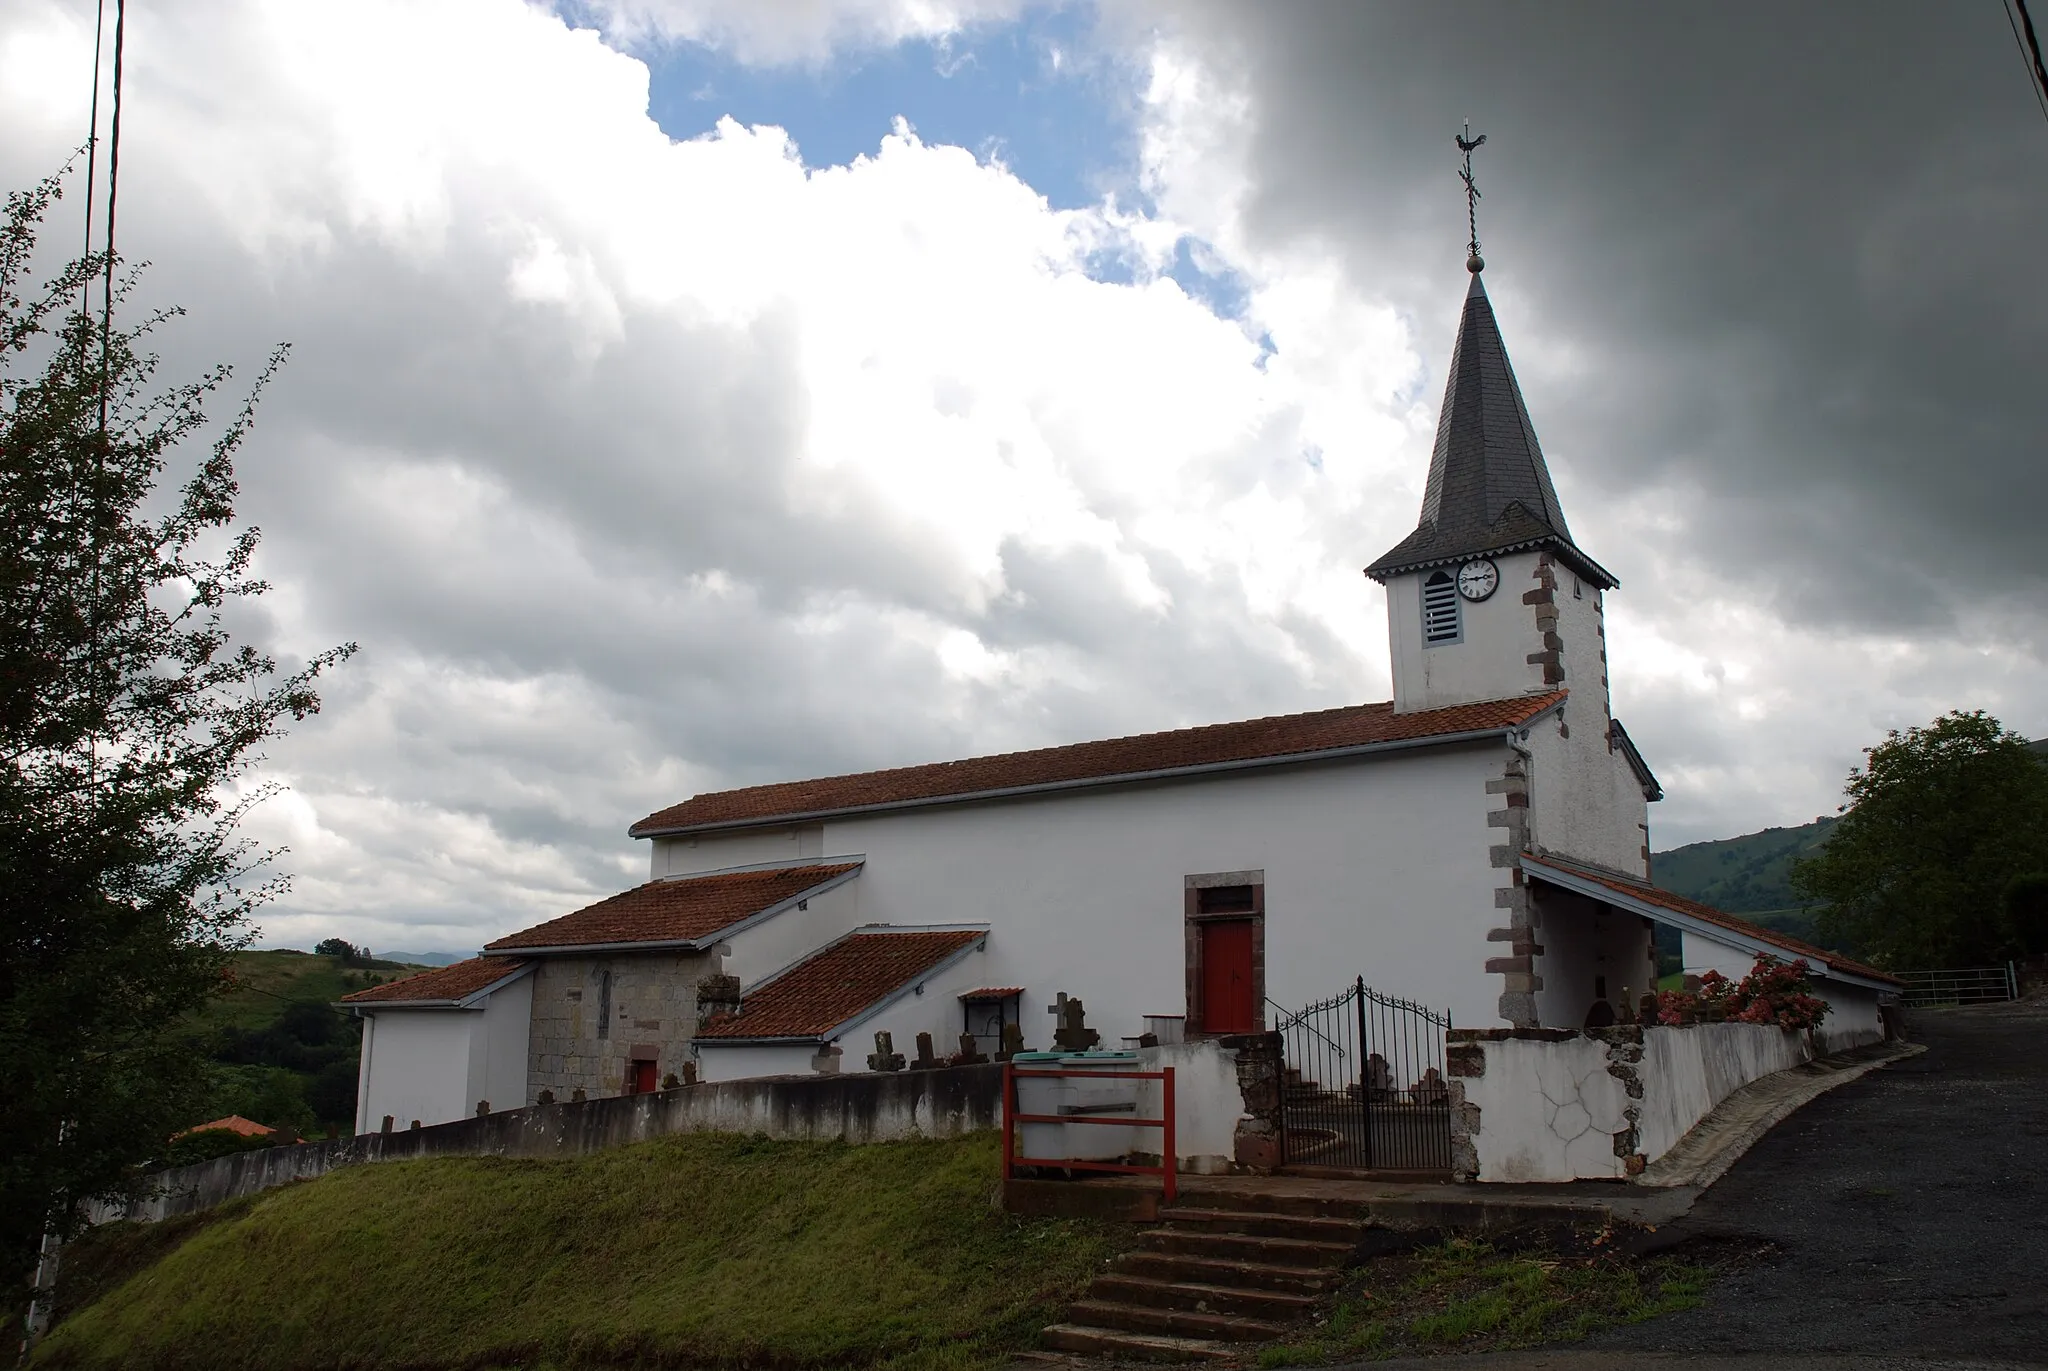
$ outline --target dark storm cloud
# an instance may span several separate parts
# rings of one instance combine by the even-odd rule
[[[2048,137],[1998,3],[1371,5],[1340,3],[1200,7],[1171,19],[1208,62],[1242,77],[1254,126],[1248,225],[1269,240],[1317,237],[1341,246],[1362,289],[1384,293],[1417,320],[1418,339],[1441,367],[1462,281],[1465,228],[1451,135],[1466,116],[1490,139],[1478,155],[1487,272],[1540,434],[1582,498],[1568,511],[1588,548],[1615,566],[1641,603],[1657,599],[1660,557],[1712,558],[1732,588],[1794,622],[1915,635],[1951,631],[1959,604],[2048,594],[2039,512],[2048,506],[2048,273]],[[1679,539],[1640,542],[1614,519],[1616,498],[1663,486],[1684,525]]]

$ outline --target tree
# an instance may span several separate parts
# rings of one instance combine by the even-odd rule
[[[18,1280],[32,1263],[46,1224],[73,1229],[81,1202],[136,1187],[136,1166],[158,1150],[209,1085],[203,1055],[181,1037],[180,1022],[224,987],[232,952],[248,940],[248,915],[284,884],[237,828],[269,788],[249,780],[263,742],[319,709],[314,679],[355,650],[344,644],[289,669],[229,634],[223,614],[267,589],[251,570],[259,531],[236,523],[234,457],[250,432],[256,398],[283,354],[279,351],[231,421],[212,429],[206,411],[231,373],[220,366],[187,383],[158,385],[156,359],[141,347],[176,311],[156,312],[132,326],[115,317],[136,276],[115,277],[104,254],[74,260],[38,289],[29,283],[40,226],[61,192],[61,176],[8,196],[0,221],[0,1138],[0,1279]],[[113,286],[104,323],[80,307],[81,291],[104,276]],[[178,478],[169,464],[197,448]]]
[[[1820,929],[1883,965],[1895,968],[1968,966],[2000,959],[2014,951],[2014,932],[2003,912],[2005,891],[2017,877],[2048,869],[2048,772],[2028,749],[2025,740],[1982,711],[1957,711],[1920,728],[1891,732],[1848,777],[1843,817],[1820,853],[1795,865],[1792,880],[1799,893],[1821,904]]]

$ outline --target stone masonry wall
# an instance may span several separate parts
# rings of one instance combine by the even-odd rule
[[[663,952],[542,958],[535,972],[528,1056],[526,1103],[534,1103],[542,1090],[551,1090],[557,1100],[567,1101],[578,1088],[596,1099],[624,1092],[628,1060],[649,1057],[656,1061],[657,1078],[683,1071],[698,1022],[698,983],[718,970],[717,959],[707,954]]]

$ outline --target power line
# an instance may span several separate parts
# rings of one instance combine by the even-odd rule
[[[2044,115],[2048,118],[2048,66],[2044,66],[2039,40],[2025,0],[2004,0],[2009,25],[2027,63],[2029,82]]]
[[[102,64],[101,46],[104,33],[104,0],[97,1],[94,57],[94,79],[90,110],[90,128],[87,147],[88,157],[85,197],[84,252],[88,260],[93,249],[93,202],[96,185],[96,155],[98,139],[98,105]],[[81,282],[81,314],[89,314],[89,278]],[[81,350],[80,369],[82,373],[85,359]]]

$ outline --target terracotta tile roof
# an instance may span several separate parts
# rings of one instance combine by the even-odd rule
[[[962,992],[956,998],[963,1000],[980,1000],[999,999],[1022,995],[1025,987],[985,987]]]
[[[683,943],[701,940],[747,918],[798,897],[817,886],[859,868],[860,862],[783,867],[652,881],[572,913],[486,944],[486,951],[647,943]]]
[[[1635,879],[1550,856],[1527,859],[1563,870],[1644,902],[1704,921],[1779,947],[1791,955],[1828,968],[1897,985],[1904,984],[1891,974],[1747,920]],[[1531,874],[1542,876],[1539,868]]]
[[[498,957],[477,957],[355,992],[341,998],[343,1004],[442,1001],[462,1000],[513,973],[526,964],[521,960]]]
[[[173,1141],[195,1134],[210,1131],[228,1131],[244,1137],[264,1136],[273,1134],[276,1130],[238,1115],[232,1115],[192,1127],[173,1135]]]
[[[1104,782],[1121,777],[1304,756],[1323,752],[1509,728],[1527,722],[1565,698],[1563,691],[1401,714],[1383,702],[976,758],[702,794],[649,815],[630,828],[635,837],[706,827],[734,826],[1023,790]]]
[[[986,928],[935,930],[905,929],[864,929],[848,934],[745,995],[740,1013],[713,1019],[696,1033],[697,1040],[772,1038],[820,1038],[862,1011],[888,1000],[958,952],[987,937]]]

